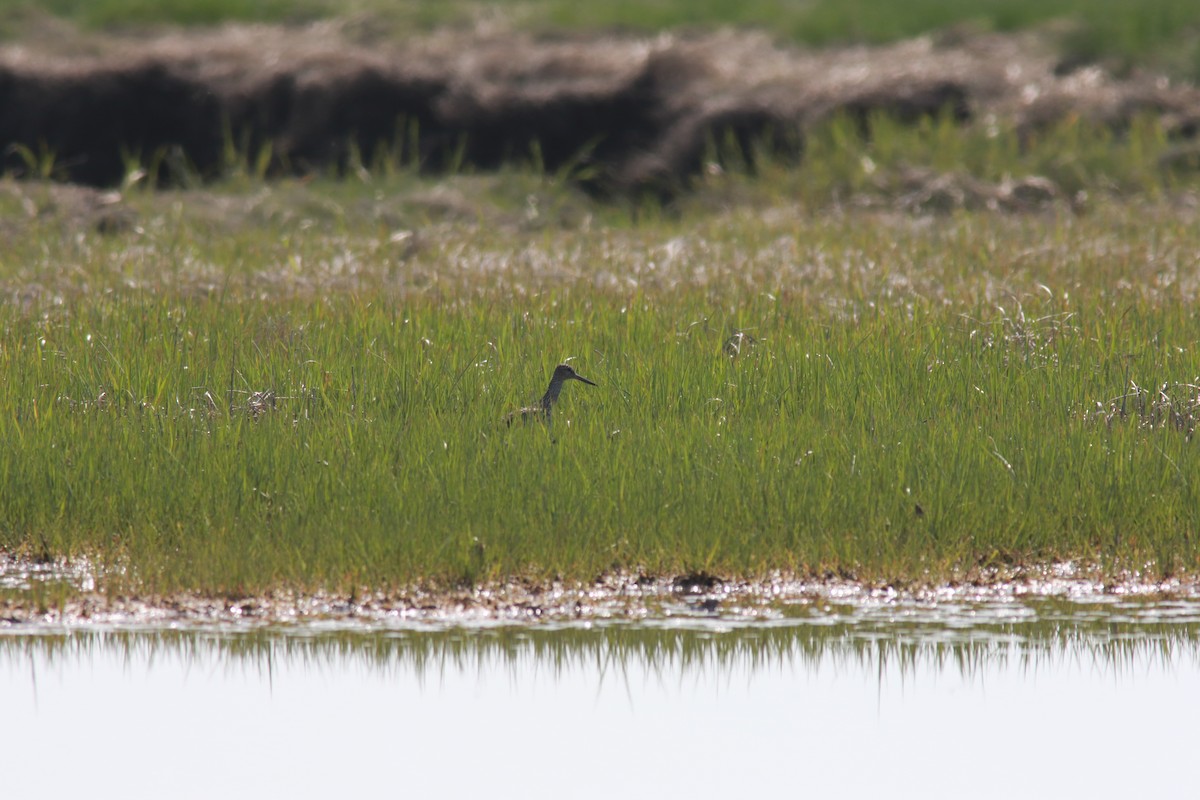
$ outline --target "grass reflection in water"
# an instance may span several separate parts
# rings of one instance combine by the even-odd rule
[[[1200,606],[1195,603],[1073,603],[1069,601],[1044,601],[1032,605],[940,607],[829,607],[794,618],[742,626],[721,619],[597,624],[586,626],[327,630],[277,627],[255,629],[89,630],[28,634],[12,629],[0,638],[0,660],[13,665],[34,659],[53,667],[115,654],[129,665],[149,668],[165,660],[269,675],[278,668],[319,670],[352,667],[379,673],[437,679],[449,673],[507,672],[513,681],[557,679],[564,673],[587,670],[618,677],[631,667],[661,677],[718,678],[736,671],[753,675],[765,671],[870,670],[903,678],[922,670],[973,678],[985,667],[1013,667],[1033,673],[1073,665],[1118,675],[1139,667],[1200,661]]]

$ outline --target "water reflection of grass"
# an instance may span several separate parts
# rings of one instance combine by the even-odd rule
[[[164,660],[246,671],[268,677],[275,669],[357,668],[431,679],[448,674],[507,672],[515,680],[551,678],[586,669],[617,680],[629,669],[665,678],[696,677],[781,670],[853,669],[903,677],[921,671],[973,677],[983,669],[1012,666],[1032,674],[1070,664],[1117,675],[1150,666],[1200,660],[1200,621],[1192,608],[1185,622],[1123,620],[1105,606],[1077,615],[1048,612],[1037,619],[983,624],[965,629],[925,623],[836,621],[826,624],[759,625],[736,628],[682,628],[620,624],[558,628],[516,628],[300,633],[284,630],[233,632],[194,630],[132,631],[77,631],[56,635],[0,635],[0,659],[15,664],[37,656],[51,666],[107,655],[141,668]]]

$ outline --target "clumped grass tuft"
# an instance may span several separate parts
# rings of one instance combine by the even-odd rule
[[[1194,435],[1197,422],[1200,417],[1200,378],[1193,378],[1191,382],[1165,382],[1155,388],[1146,388],[1131,380],[1128,392],[1111,399],[1106,403],[1097,400],[1095,409],[1088,415],[1093,421],[1101,421],[1110,428],[1115,424],[1130,423],[1146,429],[1168,428],[1181,433],[1190,441]]]

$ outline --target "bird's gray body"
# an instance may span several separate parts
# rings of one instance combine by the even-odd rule
[[[552,407],[557,401],[565,382],[569,380],[576,380],[595,386],[594,382],[581,376],[568,364],[559,364],[555,369],[548,387],[539,404],[522,408],[509,414],[505,418],[505,422],[510,424],[515,420],[541,419],[547,422],[551,421]]]

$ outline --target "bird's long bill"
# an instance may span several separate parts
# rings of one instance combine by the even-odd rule
[[[593,386],[597,386],[596,383],[581,376],[576,373],[573,377],[577,380],[581,381],[585,383]]]

